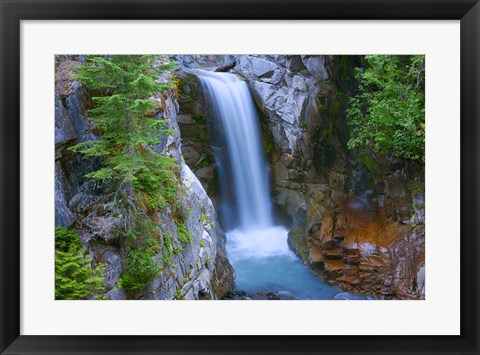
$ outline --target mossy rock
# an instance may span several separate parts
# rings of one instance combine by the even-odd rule
[[[303,261],[305,264],[308,260],[308,250],[306,238],[305,233],[305,229],[302,225],[302,227],[297,227],[292,229],[288,234],[288,243],[290,247]]]
[[[409,190],[412,196],[413,196],[419,192],[424,193],[425,189],[425,182],[423,181],[417,180],[413,180],[406,183],[407,187]]]

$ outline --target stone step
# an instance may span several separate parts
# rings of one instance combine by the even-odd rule
[[[343,247],[343,239],[336,238],[334,237],[334,233],[328,233],[322,240],[322,248],[327,249],[332,249],[340,247]]]
[[[322,250],[323,256],[327,259],[332,259],[339,260],[343,258],[343,249],[339,248],[335,249]]]
[[[333,239],[336,240],[344,240],[346,236],[346,230],[343,228],[338,228],[340,229],[336,229],[333,234]]]
[[[335,279],[338,277],[342,276],[344,264],[341,260],[333,260],[325,259],[324,263],[324,267],[326,274],[327,278],[331,279]]]
[[[357,276],[359,275],[359,271],[358,268],[344,268],[343,273],[344,276]]]
[[[354,248],[352,249],[347,247],[344,249],[344,253],[347,255],[353,255],[358,256],[359,254],[359,250],[356,248]]]
[[[373,273],[377,270],[374,269],[376,268],[369,265],[360,264],[358,268],[361,273]]]
[[[319,269],[323,269],[324,265],[324,257],[322,253],[322,250],[312,245],[310,245],[308,252],[308,261],[311,267],[314,268]]]
[[[361,282],[359,278],[355,276],[343,276],[336,279],[339,282],[355,285],[357,285]]]
[[[328,270],[343,270],[344,266],[344,263],[340,260],[326,260],[324,261],[325,269]]]
[[[330,239],[328,240],[324,240],[321,245],[322,249],[324,250],[339,249],[343,249],[343,240],[337,239]]]
[[[359,265],[360,263],[360,257],[357,255],[345,255],[343,258],[344,263],[347,265]]]
[[[327,241],[327,238],[325,238],[322,243],[321,245],[323,250],[326,250],[333,249],[337,248],[336,243],[335,241],[330,238]]]

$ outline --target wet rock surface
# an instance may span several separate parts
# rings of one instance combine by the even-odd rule
[[[240,290],[226,292],[222,299],[223,300],[295,300],[295,297],[286,295],[279,292],[264,292],[248,293],[244,291]]]
[[[208,131],[212,129],[212,120],[208,120],[208,108],[202,90],[200,82],[192,73],[181,72],[177,75],[179,82],[179,118],[178,123],[181,134],[182,153],[186,163],[192,170],[201,182],[208,194],[214,201],[219,194],[218,173],[214,153],[215,146],[211,145],[211,136]]]
[[[305,232],[303,240],[299,230],[289,235],[289,243],[308,265],[332,285],[337,285],[347,291],[371,294],[380,298],[421,299],[425,297],[424,279],[425,265],[425,234],[423,225],[401,224],[386,216],[386,211],[367,200],[349,196],[345,196],[334,206],[322,215],[321,223],[314,224]],[[304,250],[306,243],[307,253],[297,251]]]

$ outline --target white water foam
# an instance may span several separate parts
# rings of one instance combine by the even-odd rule
[[[291,258],[296,258],[295,254],[290,249],[287,242],[288,232],[284,227],[277,226],[267,228],[246,230],[239,230],[237,229],[227,232],[227,253],[230,261],[234,263],[243,260],[264,260],[268,263],[268,258],[285,256]]]

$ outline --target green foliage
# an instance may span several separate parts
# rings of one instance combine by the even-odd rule
[[[81,245],[78,235],[72,230],[58,226],[55,229],[55,248],[59,250],[67,251],[71,250],[74,251],[79,249]]]
[[[90,111],[90,119],[100,139],[83,141],[71,149],[88,157],[100,157],[104,159],[102,167],[86,176],[97,179],[114,179],[122,188],[132,183],[135,189],[147,192],[148,198],[147,204],[150,208],[165,207],[172,198],[172,191],[175,186],[173,176],[174,159],[160,155],[152,148],[160,142],[161,137],[173,133],[164,128],[164,121],[153,118],[160,108],[152,96],[174,87],[174,82],[159,83],[155,80],[161,72],[173,69],[173,63],[160,64],[157,56],[116,55],[112,56],[88,56],[86,65],[78,66],[76,78],[96,96],[92,97],[94,107]]]
[[[92,260],[81,245],[79,239],[74,231],[59,227],[55,227],[55,299],[60,300],[73,300],[84,299],[94,295],[105,288],[103,277],[104,268],[99,266],[95,268],[91,268]]]
[[[212,164],[213,163],[212,158],[208,155],[206,155],[200,162],[195,165],[195,168],[198,169],[206,167]]]
[[[300,127],[305,130],[307,127],[307,122],[305,118],[300,118],[299,124],[300,122]]]
[[[165,164],[160,162],[159,164],[163,165],[163,168],[168,170],[158,170],[153,166],[149,167],[149,171],[138,174],[136,179],[133,183],[134,188],[138,191],[144,192],[146,206],[151,210],[158,209],[163,210],[174,201],[177,190],[177,186],[175,182],[175,173],[178,172],[178,166],[172,161],[166,161]],[[158,154],[152,157],[154,159],[161,159],[166,158]],[[148,165],[154,165],[149,162]]]
[[[337,156],[336,148],[334,139],[335,135],[335,129],[332,121],[328,120],[322,124],[317,126],[313,133],[313,137],[316,139],[313,142],[314,164],[318,171],[320,171],[326,168],[332,168],[333,165]]]
[[[177,229],[177,236],[180,241],[184,244],[192,244],[193,242],[193,235],[187,228],[183,223],[178,222],[176,223]]]
[[[127,295],[131,296],[136,292],[144,289],[147,283],[151,281],[157,277],[160,270],[158,263],[152,259],[152,254],[148,252],[146,254],[144,248],[132,248],[128,250],[127,257],[124,264],[124,271],[121,276],[122,285]]]
[[[357,89],[358,83],[355,77],[355,68],[362,65],[361,56],[351,55],[339,55],[334,57],[335,64],[332,69],[331,77],[324,82],[327,94],[318,96],[317,106],[322,119],[318,121],[313,121],[310,128],[312,137],[313,159],[314,166],[317,171],[321,172],[334,167],[335,162],[342,158],[341,150],[340,152],[337,146],[343,146],[347,143],[345,118],[346,114],[345,110],[348,105],[349,97],[354,96]]]
[[[416,180],[412,180],[407,183],[407,186],[409,190],[412,197],[416,194],[419,193],[425,193],[425,183],[424,181]]]
[[[167,233],[163,233],[163,253],[162,257],[164,265],[165,266],[169,266],[171,263],[171,259],[173,254],[177,255],[179,254],[175,254],[176,248],[173,247],[171,238],[170,237]]]
[[[358,147],[365,148],[367,151],[382,155],[393,154],[398,157],[415,161],[424,161],[425,137],[425,57],[420,55],[411,56],[372,55],[365,57],[366,69],[357,68],[357,78],[360,82],[359,93],[350,99],[350,107],[347,111],[347,118],[352,128],[351,137],[347,146],[351,149]]]
[[[173,248],[171,239],[167,233],[165,233],[163,234],[164,248],[168,254],[169,255],[171,255],[173,251]]]
[[[174,294],[173,299],[178,300],[184,300],[185,298],[183,294],[181,289],[177,289]]]
[[[209,219],[205,212],[203,212],[201,214],[199,218],[199,222],[203,225],[206,225],[209,221]],[[202,211],[205,209],[203,208],[202,208]]]
[[[272,152],[274,148],[274,145],[272,141],[271,140],[267,140],[264,145],[264,151],[266,156],[269,156]]]
[[[207,121],[205,117],[201,115],[194,112],[191,113],[192,120],[194,124],[206,124]]]
[[[366,152],[363,152],[359,157],[359,162],[369,171],[374,172],[378,171],[380,167],[378,162],[371,155]]]
[[[153,257],[161,251],[160,243],[156,235],[155,223],[147,217],[139,217],[132,223],[132,227],[123,234],[126,251],[126,256],[123,263],[123,272],[120,278],[122,286],[129,297],[133,297],[137,291],[144,289],[147,284],[158,276],[160,269],[158,264]]]

